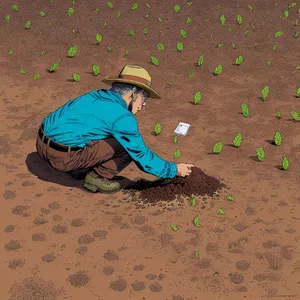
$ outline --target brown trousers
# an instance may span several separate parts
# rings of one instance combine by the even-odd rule
[[[111,179],[115,176],[131,163],[132,159],[127,152],[116,139],[110,138],[103,140],[92,141],[82,149],[74,151],[65,152],[53,149],[43,142],[39,136],[37,136],[36,147],[38,154],[55,169],[61,172],[73,172],[82,170],[86,170],[94,175],[99,175],[106,178]]]

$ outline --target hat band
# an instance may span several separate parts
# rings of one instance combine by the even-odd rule
[[[151,87],[151,82],[143,78],[137,76],[127,75],[121,75],[120,73],[119,78],[120,78],[132,80],[145,84],[150,87]]]

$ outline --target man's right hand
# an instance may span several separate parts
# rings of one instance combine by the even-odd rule
[[[178,164],[177,165],[177,176],[181,177],[185,177],[191,174],[191,168],[195,166],[192,164],[180,163]]]

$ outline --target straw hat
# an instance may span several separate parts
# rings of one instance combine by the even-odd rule
[[[125,65],[121,71],[118,77],[114,76],[106,76],[102,81],[107,84],[110,85],[114,82],[126,83],[135,85],[142,88],[147,91],[150,95],[149,98],[156,98],[161,99],[161,97],[158,92],[151,88],[151,77],[147,71],[143,68],[141,66],[135,65]]]

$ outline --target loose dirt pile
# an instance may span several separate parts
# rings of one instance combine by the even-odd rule
[[[211,196],[218,190],[223,186],[219,180],[213,177],[206,175],[200,168],[193,167],[191,175],[184,177],[176,177],[173,179],[160,179],[153,181],[149,181],[142,179],[126,187],[124,192],[133,195],[138,195],[141,200],[145,203],[153,204],[162,201],[168,201],[179,200],[180,197],[190,197],[193,195],[202,196],[206,195]]]

